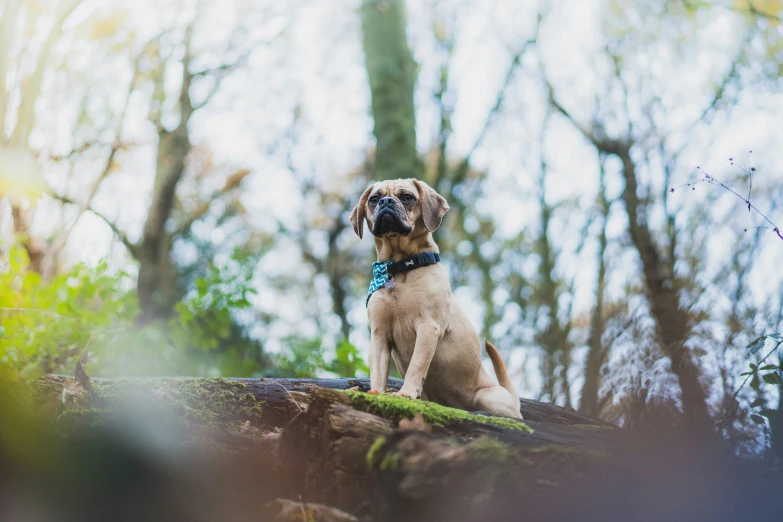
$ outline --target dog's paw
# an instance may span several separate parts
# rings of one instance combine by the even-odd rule
[[[414,392],[409,392],[405,390],[401,390],[394,392],[392,395],[405,398],[412,399],[417,399],[418,395]]]

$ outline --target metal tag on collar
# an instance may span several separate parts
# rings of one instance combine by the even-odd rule
[[[390,289],[394,288],[395,284],[394,277],[390,275],[388,280],[384,285],[384,286],[386,289]]]

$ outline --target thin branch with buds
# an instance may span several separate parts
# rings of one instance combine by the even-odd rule
[[[760,230],[769,229],[773,230],[780,239],[783,240],[783,235],[780,228],[751,202],[752,178],[753,174],[756,170],[755,167],[748,166],[747,168],[735,164],[733,158],[729,158],[730,164],[736,167],[749,176],[749,183],[748,196],[744,197],[697,165],[696,169],[704,176],[695,181],[678,186],[669,188],[671,193],[681,188],[690,187],[695,191],[695,185],[705,183],[719,186],[734,195],[746,204],[749,211],[754,211],[772,226],[768,227],[763,226],[746,228],[745,231],[751,229]]]

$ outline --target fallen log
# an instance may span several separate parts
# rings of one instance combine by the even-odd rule
[[[523,518],[534,520],[679,520],[684,512],[689,519],[730,520],[745,519],[766,520],[780,508],[780,473],[762,475],[699,445],[658,443],[569,410],[532,401],[520,401],[525,421],[449,409],[428,402],[365,394],[367,379],[191,379],[185,378],[91,379],[90,391],[55,375],[38,380],[35,396],[39,410],[46,412],[57,435],[57,447],[67,452],[72,440],[84,447],[84,435],[99,430],[114,445],[122,432],[119,452],[124,459],[104,458],[100,468],[71,464],[72,458],[59,458],[70,470],[92,469],[81,481],[104,483],[107,469],[127,474],[128,462],[153,462],[148,475],[140,474],[132,484],[155,484],[167,477],[165,519],[191,521],[226,519],[255,521],[273,505],[280,516],[313,520],[344,515],[374,522],[409,520],[505,520]],[[99,497],[101,519],[123,519],[114,515],[140,503],[129,486],[129,498]],[[159,506],[143,504],[148,511],[136,512],[136,519],[160,519]],[[157,449],[151,453],[148,448],[150,435]],[[50,487],[40,495],[52,495]]]
[[[240,378],[218,379],[174,378],[149,378],[127,379],[94,378],[90,380],[100,386],[112,387],[112,382],[117,382],[122,386],[135,382],[140,388],[145,386],[151,390],[166,390],[172,383],[180,381],[211,383],[211,387],[221,389],[227,383],[239,383],[245,387],[248,392],[265,405],[263,419],[271,427],[282,427],[301,411],[300,402],[306,404],[312,391],[318,388],[342,390],[355,389],[366,393],[370,389],[369,378]],[[521,398],[520,403],[520,410],[525,420],[560,425],[584,427],[613,427],[613,425],[603,420],[586,416],[570,408],[564,408],[534,400]],[[37,384],[39,390],[48,390],[58,397],[68,376],[48,375],[39,380]],[[403,380],[390,378],[387,390],[392,391],[399,390]]]

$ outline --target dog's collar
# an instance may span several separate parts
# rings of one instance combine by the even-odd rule
[[[379,261],[373,263],[373,278],[370,284],[366,300],[366,307],[368,306],[369,300],[373,293],[383,287],[389,289],[394,287],[394,274],[437,263],[441,260],[438,253],[432,252],[424,252],[396,262],[390,261]]]

